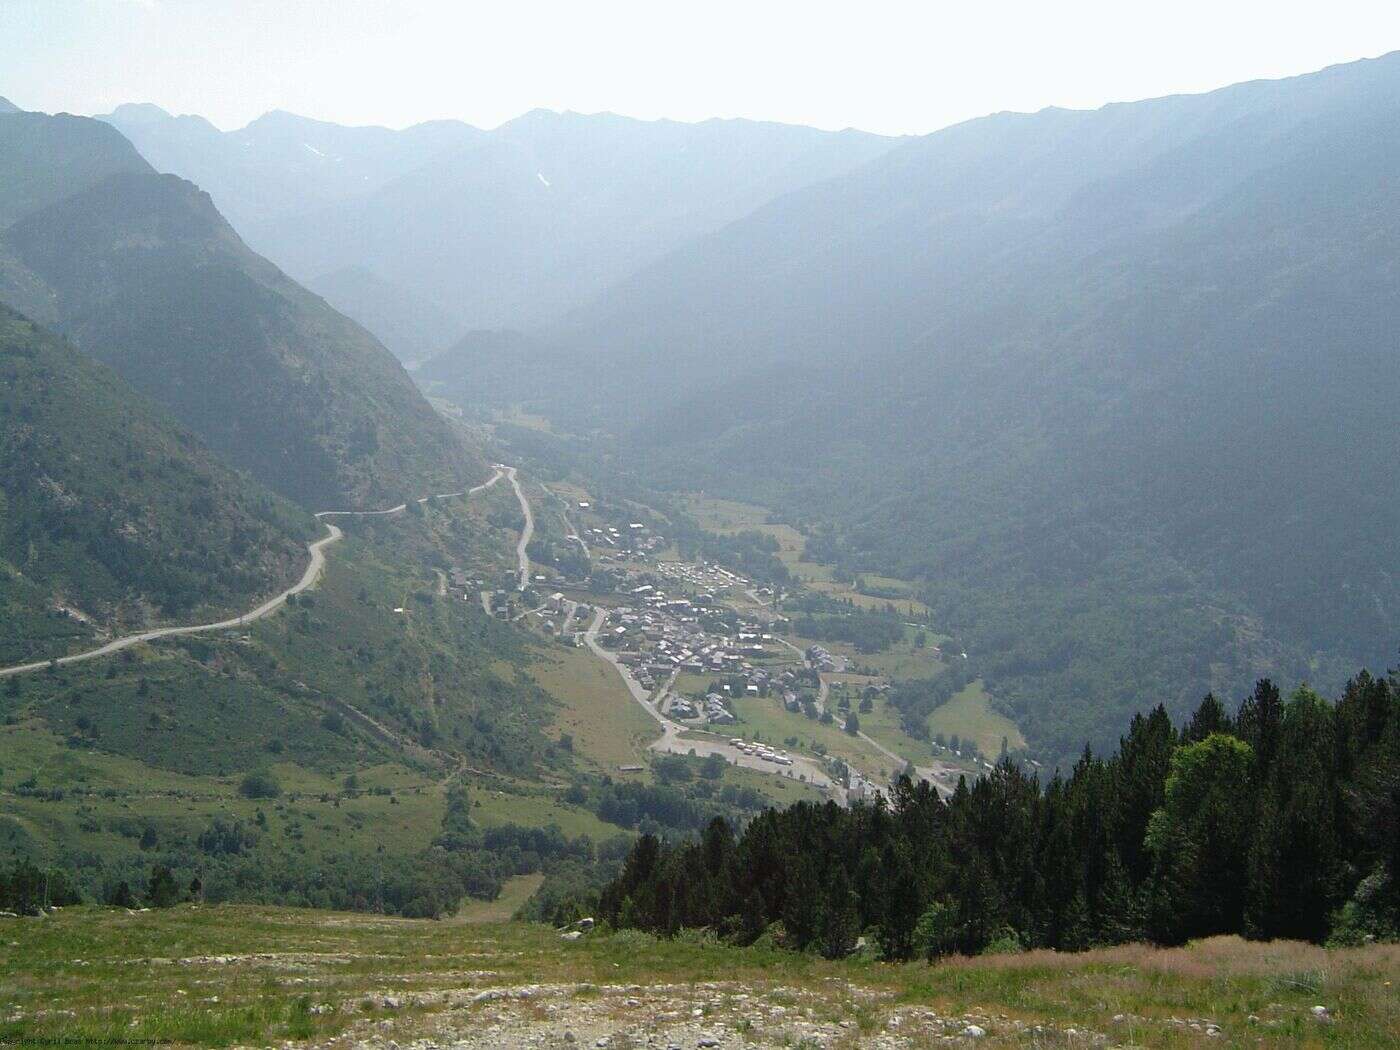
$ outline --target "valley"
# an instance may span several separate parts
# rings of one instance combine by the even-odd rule
[[[1352,52],[1287,12],[1175,11],[1171,23],[1212,25],[1211,47],[1069,7],[1007,19],[972,7],[940,25],[911,3],[870,12],[475,7],[320,4],[23,4],[0,12],[2,88],[34,110],[0,97],[0,1045],[149,1044],[295,1050],[930,1050],[937,1047],[1400,1047],[1400,426],[1400,206],[1400,51],[1369,58],[1380,24],[1328,11]]]
[[[566,791],[568,766],[599,782],[649,782],[653,756],[670,753],[693,762],[717,751],[733,763],[716,780],[746,806],[818,796],[818,783],[845,799],[814,756],[799,758],[803,778],[784,784],[775,767],[663,716],[595,639],[608,610],[568,600],[581,648],[550,639],[534,594],[546,582],[528,556],[536,513],[528,482],[513,466],[497,465],[487,480],[465,489],[419,497],[382,509],[317,511],[328,534],[310,544],[310,559],[298,583],[235,618],[131,634],[65,657],[4,668],[9,687],[0,737],[0,796],[8,801],[0,841],[59,860],[83,849],[105,855],[94,890],[101,894],[151,853],[200,868],[210,893],[230,893],[219,878],[220,854],[189,850],[202,827],[238,828],[233,862],[281,865],[309,850],[331,865],[395,842],[396,862],[430,847],[444,820],[451,784],[466,774],[474,784],[471,822],[480,829],[530,827],[603,843],[628,828],[604,822]],[[476,758],[453,724],[453,680],[433,675],[416,701],[402,685],[383,696],[368,680],[350,685],[321,639],[339,635],[335,648],[384,644],[400,634],[437,646],[464,629],[501,635],[491,649],[515,654],[504,664],[482,665],[475,689],[531,690],[569,751],[541,752],[524,725],[509,731],[517,751],[508,757],[496,747]],[[476,599],[509,602],[496,629],[480,622]],[[274,786],[250,790],[249,768]],[[486,529],[462,548],[463,527]],[[400,829],[386,838],[385,820]]]

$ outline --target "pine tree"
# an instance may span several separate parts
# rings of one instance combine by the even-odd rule
[[[798,858],[786,904],[782,916],[786,943],[791,947],[804,950],[813,944],[817,938],[824,918],[824,906],[821,887],[813,870],[813,863],[809,857]]]
[[[1208,693],[1193,715],[1189,724],[1182,734],[1183,742],[1191,743],[1200,742],[1214,733],[1230,733],[1232,728],[1229,717],[1223,705],[1212,693]]]
[[[1272,764],[1282,721],[1282,704],[1280,690],[1268,678],[1258,681],[1252,694],[1242,703],[1236,723],[1239,736],[1253,748],[1255,755],[1255,769],[1261,779],[1266,776]]]
[[[1100,944],[1122,944],[1142,938],[1145,934],[1143,907],[1140,894],[1132,887],[1126,871],[1115,851],[1111,851],[1106,862],[1095,911],[1097,918],[1097,931],[1093,941]]]
[[[838,867],[827,894],[822,912],[818,942],[821,954],[828,959],[842,958],[853,950],[860,931],[860,918],[856,896],[844,869]]]
[[[152,871],[147,893],[147,900],[153,908],[166,908],[180,902],[180,890],[169,867],[157,864]]]

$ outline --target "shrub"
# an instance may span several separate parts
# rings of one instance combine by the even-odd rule
[[[239,788],[240,794],[249,799],[268,799],[280,797],[282,791],[279,783],[269,771],[256,771],[248,773],[243,779]]]

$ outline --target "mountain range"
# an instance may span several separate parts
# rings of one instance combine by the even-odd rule
[[[150,106],[122,106],[104,118],[123,131],[155,167],[191,179],[208,191],[253,247],[363,322],[405,359],[421,359],[471,328],[522,327],[552,320],[690,239],[720,228],[782,193],[837,175],[886,152],[895,140],[854,131],[833,133],[802,127],[735,120],[693,124],[536,110],[487,132],[454,122],[423,124],[399,132],[380,128],[343,128],[284,113],[270,113],[237,132],[222,133],[200,117],[174,117]],[[433,345],[395,319],[419,312],[419,303],[456,320],[456,332]]]

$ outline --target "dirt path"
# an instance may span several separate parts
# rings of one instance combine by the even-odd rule
[[[504,471],[518,499],[524,518],[524,526],[516,548],[519,576],[518,590],[524,591],[529,584],[530,564],[527,551],[534,532],[534,520],[531,506],[518,480],[516,467],[505,467]]]
[[[552,491],[541,482],[541,488],[548,494],[553,496],[561,503],[560,516],[566,530],[566,537],[569,541],[577,543],[580,547],[585,557],[591,557],[589,548],[586,542],[578,532],[568,515],[568,501],[562,496]]]

